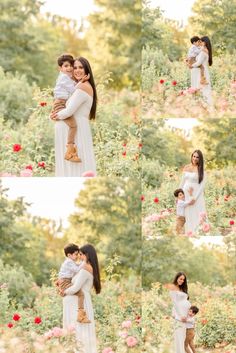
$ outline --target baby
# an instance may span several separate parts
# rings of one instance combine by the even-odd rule
[[[51,114],[56,113],[65,108],[67,99],[73,94],[77,86],[77,82],[73,78],[73,70],[74,60],[73,56],[67,54],[63,54],[57,60],[60,73],[57,79],[56,84],[54,90],[54,99],[53,106]],[[68,125],[69,129],[67,143],[67,149],[65,155],[65,159],[72,162],[81,162],[77,152],[77,148],[75,144],[75,138],[77,130],[77,124],[74,115],[62,120]],[[82,82],[86,81],[88,77],[84,77],[81,81]]]
[[[195,306],[191,306],[189,310],[188,315],[186,321],[184,321],[186,324],[186,330],[185,349],[186,353],[196,353],[194,342],[195,332],[195,316],[199,311],[199,309]],[[191,350],[189,348],[190,346]]]
[[[183,234],[184,232],[185,216],[185,208],[190,205],[191,205],[192,201],[193,200],[186,202],[185,199],[185,195],[183,190],[182,189],[178,189],[174,191],[174,196],[175,196],[177,200],[176,207],[176,216],[177,214],[176,223],[176,233],[179,234]],[[190,196],[192,196],[193,190],[194,189],[190,188],[189,191]]]
[[[200,45],[201,41],[199,37],[197,36],[195,36],[190,39],[190,40],[192,44],[188,52],[186,61],[190,66],[194,63],[196,62],[196,58],[201,51],[201,49]],[[204,72],[204,66],[202,65],[199,66],[201,75],[200,83],[203,85],[207,85],[208,83],[205,77]]]
[[[64,248],[64,252],[66,257],[65,261],[61,265],[56,284],[58,288],[58,293],[62,296],[64,296],[64,290],[72,285],[71,281],[74,276],[80,271],[83,266],[83,261],[81,264],[77,264],[76,262],[78,258],[79,251],[79,247],[74,244],[69,244]],[[91,322],[87,317],[86,313],[84,309],[84,294],[82,290],[80,290],[74,294],[78,296],[78,315],[77,320],[81,323],[89,323]]]

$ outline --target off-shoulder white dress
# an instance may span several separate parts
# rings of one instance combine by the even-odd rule
[[[93,286],[93,275],[85,269],[81,269],[72,279],[72,286],[65,290],[66,296],[63,297],[63,328],[67,330],[73,325],[75,325],[76,331],[76,337],[79,345],[83,347],[75,352],[80,353],[97,353],[96,342],[96,336],[94,314],[91,298],[90,292]],[[85,324],[77,322],[78,302],[78,296],[72,294],[76,293],[80,288],[84,294],[84,308],[91,323]]]
[[[201,92],[206,102],[210,105],[212,105],[212,95],[211,82],[208,63],[209,57],[207,53],[202,50],[198,55],[196,58],[196,63],[192,64],[191,75],[191,87],[193,88],[200,89]],[[200,82],[201,78],[200,65],[203,65],[204,69],[204,74],[206,79],[208,83],[207,85],[202,85]]]
[[[96,165],[93,147],[93,143],[89,120],[89,116],[91,108],[94,99],[86,92],[77,88],[67,102],[66,108],[57,113],[58,119],[55,123],[55,176],[60,177],[81,177],[86,171],[92,171],[96,176]],[[77,132],[75,140],[78,149],[78,153],[83,163],[76,163],[65,160],[64,157],[66,151],[66,147],[68,134],[68,127],[66,123],[60,120],[62,120],[72,115],[75,117],[77,124]]]
[[[206,174],[200,184],[198,178],[198,172],[184,172],[182,178],[180,186],[183,190],[185,194],[185,201],[188,202],[192,199],[195,199],[195,203],[186,207],[185,210],[185,233],[191,232],[195,232],[200,223],[200,217],[201,213],[205,213],[206,211],[204,195],[204,191],[206,179]],[[189,193],[189,188],[193,189],[192,197]]]
[[[191,305],[188,299],[188,295],[185,293],[181,291],[176,291],[170,290],[170,294],[173,304],[172,316],[175,320],[174,335],[174,339],[175,353],[185,353],[184,342],[185,342],[186,334],[186,323],[182,322],[181,320],[184,316],[186,319],[188,315],[188,311]]]

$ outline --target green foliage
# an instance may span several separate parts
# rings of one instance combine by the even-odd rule
[[[77,210],[70,218],[71,225],[65,233],[70,239],[81,243],[88,242],[96,245],[96,249],[101,253],[101,260],[116,254],[119,258],[121,264],[117,267],[121,273],[127,273],[132,270],[136,273],[140,273],[141,269],[141,208],[140,201],[141,189],[139,181],[130,179],[110,178],[97,178],[99,179],[87,180],[85,184],[85,189],[82,190],[75,202]],[[132,244],[133,251],[130,253],[130,244]]]
[[[7,285],[7,289],[0,290],[0,298],[1,302],[7,310],[11,302],[13,306],[19,304],[22,306],[30,306],[35,298],[35,293],[33,289],[33,285],[34,285],[32,276],[24,270],[21,266],[17,265],[12,266],[4,265],[2,261],[0,261],[0,284],[4,283]],[[6,312],[3,311],[2,315],[4,316],[0,319],[6,319]]]
[[[89,52],[89,56],[92,58],[96,57],[97,66],[100,72],[106,67],[112,74],[113,81],[112,86],[119,89],[125,87],[131,86],[135,89],[139,88],[140,82],[141,52],[141,8],[142,6],[141,1],[127,0],[115,1],[117,0],[96,0],[95,4],[100,11],[89,15],[88,19],[90,23],[90,27],[86,32],[86,38],[88,42]]]
[[[190,26],[193,33],[197,33],[202,36],[207,34],[211,39],[213,44],[213,48],[215,53],[229,52],[232,53],[235,49],[235,41],[234,39],[236,35],[235,25],[236,17],[236,5],[235,1],[227,0],[196,0],[194,4],[192,9],[193,15],[190,19]]]
[[[26,123],[30,115],[30,108],[33,104],[32,98],[32,87],[29,85],[25,76],[20,76],[19,74],[13,75],[9,73],[5,74],[0,66],[0,117],[3,117],[4,122],[8,122],[8,130],[12,127],[17,128],[18,124],[22,124]]]
[[[199,282],[208,285],[226,285],[229,281],[233,282],[234,276],[229,279],[230,270],[228,273],[228,262],[230,263],[231,259],[227,258],[227,254],[219,248],[210,248],[205,246],[197,247],[188,238],[176,237],[160,237],[162,238],[151,240],[145,240],[143,244],[143,265],[142,269],[143,283],[144,288],[149,288],[153,282],[159,282],[164,283],[171,282],[173,277],[177,272],[182,271],[186,273],[192,282]],[[152,261],[147,260],[152,258]]]

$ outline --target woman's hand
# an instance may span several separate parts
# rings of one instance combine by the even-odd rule
[[[189,204],[190,205],[194,205],[196,201],[195,199],[192,199]]]
[[[57,114],[57,112],[52,113],[50,115],[50,119],[52,120],[56,120],[54,121],[59,120]]]
[[[183,322],[187,322],[187,318],[186,317],[182,317],[181,320]]]

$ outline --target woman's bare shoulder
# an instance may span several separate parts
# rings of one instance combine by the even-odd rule
[[[164,284],[163,287],[169,290],[177,290],[177,288],[175,284],[171,283],[166,283],[168,284]]]
[[[84,83],[79,83],[77,86],[77,88],[85,92],[91,96],[93,96],[93,89],[90,83],[88,82],[82,82]]]
[[[191,171],[192,167],[192,165],[190,164],[186,165],[183,167],[183,170],[184,172]]]

